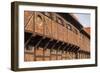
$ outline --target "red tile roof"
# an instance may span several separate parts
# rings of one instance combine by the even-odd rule
[[[91,33],[90,29],[91,31],[90,27],[85,27],[84,29],[90,36],[90,31]]]

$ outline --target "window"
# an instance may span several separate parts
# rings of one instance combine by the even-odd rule
[[[52,49],[51,52],[52,54],[56,54],[56,50],[54,49]]]
[[[62,20],[59,18],[57,18],[57,22],[61,24],[62,24]]]
[[[78,34],[78,31],[74,28],[73,27],[73,32],[76,34]]]
[[[80,35],[81,40],[82,38],[83,40],[83,36],[84,37],[82,33]]]
[[[35,48],[36,56],[43,56],[43,48],[39,47],[36,49]]]
[[[25,49],[30,51],[34,50],[34,46],[27,45],[29,46],[25,47],[27,48]]]
[[[49,17],[51,17],[51,14],[49,12],[45,12],[44,14]]]
[[[75,28],[75,33],[78,34],[78,32]]]
[[[67,27],[69,30],[72,30],[72,28],[70,24],[68,24]]]
[[[63,26],[64,26],[63,21],[62,19],[58,17],[57,20],[57,22]]]
[[[37,15],[37,20],[36,18],[37,23],[36,21],[37,25],[42,26],[43,25],[43,21],[41,16],[39,15]]]
[[[57,20],[56,16],[53,12],[52,14],[52,20],[55,21]]]
[[[58,54],[62,54],[62,51],[60,50],[58,50]]]
[[[45,49],[45,54],[44,55],[46,56],[50,56],[50,49]]]

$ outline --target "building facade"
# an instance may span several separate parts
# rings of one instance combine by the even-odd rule
[[[57,60],[61,60],[78,59],[86,59],[90,58],[90,35],[82,28],[84,28],[78,21],[74,16],[73,14],[67,13],[61,13],[43,12],[25,11],[24,14],[24,48],[25,46],[24,55],[24,61],[44,61]]]

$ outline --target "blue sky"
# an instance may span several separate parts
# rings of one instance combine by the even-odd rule
[[[78,18],[79,22],[85,27],[90,27],[90,14],[80,13],[75,13],[74,15]]]

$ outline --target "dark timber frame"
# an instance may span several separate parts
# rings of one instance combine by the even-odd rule
[[[97,66],[97,7],[95,6],[89,6],[75,5],[71,5],[57,4],[41,3],[24,2],[23,2],[12,2],[11,5],[11,70],[16,71],[21,71],[34,70],[38,70],[53,69],[68,68],[83,67]],[[19,11],[18,6],[20,5],[29,5],[44,6],[59,7],[64,7],[64,8],[68,7],[73,8],[81,8],[90,9],[94,9],[95,11],[95,16],[96,14],[95,21],[95,32],[96,30],[95,35],[96,35],[95,50],[95,64],[89,64],[81,65],[77,65],[69,66],[71,65],[67,66],[66,65],[64,66],[58,66],[46,67],[30,68],[19,68],[18,65],[19,65],[18,58],[18,45],[19,47],[18,43],[19,39],[18,35],[19,37],[18,28],[19,30],[18,25],[19,27],[18,20],[18,14],[19,16],[18,9]],[[53,39],[49,40],[51,39],[48,39],[49,42],[45,45],[44,50],[47,46],[48,48],[49,43],[53,41],[56,42],[55,45],[52,46],[51,48],[55,47],[55,46],[57,47],[59,51],[59,48],[63,48],[63,50],[66,50],[71,52],[72,51],[78,51],[79,47],[77,46],[72,45],[73,46],[69,46],[68,45],[70,45],[71,44],[67,44],[67,45],[66,47],[65,45],[64,47],[65,43],[61,42],[62,45],[60,46],[56,46],[57,45],[56,44],[60,42],[61,41],[58,41]],[[37,48],[41,41],[48,38],[40,36],[37,35],[35,34],[30,36],[32,40],[33,39],[36,38],[36,36],[38,36],[38,39],[40,39],[40,41],[38,42],[34,41],[39,44],[35,45],[35,48]],[[73,48],[72,47],[76,49],[72,50],[74,49],[69,50],[68,48]],[[83,33],[89,37],[87,34],[82,31],[82,33]],[[80,25],[80,27],[76,27],[80,29],[82,26]],[[76,56],[76,58],[80,57],[81,56]],[[25,45],[27,45],[28,41],[27,41]],[[80,50],[79,53],[82,52],[84,52]],[[76,23],[78,23],[77,21]],[[33,36],[34,38],[32,38]],[[28,51],[27,53],[29,53]],[[76,52],[75,54],[77,54]],[[34,60],[36,60],[35,58]],[[57,59],[57,56],[56,57]]]

